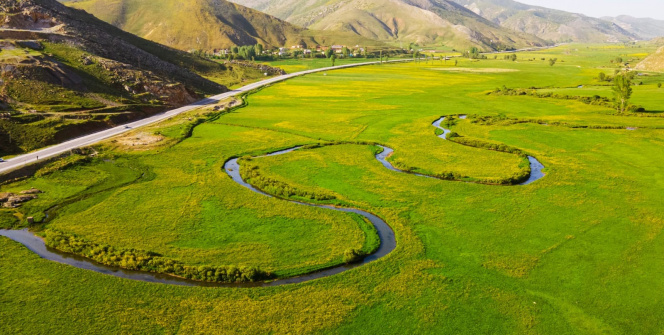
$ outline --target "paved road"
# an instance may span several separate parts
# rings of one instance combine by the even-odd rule
[[[62,154],[74,149],[94,144],[114,136],[124,133],[133,129],[152,124],[170,118],[179,114],[205,106],[217,103],[222,100],[271,84],[307,74],[360,66],[377,64],[380,62],[365,62],[363,63],[349,64],[332,67],[309,70],[275,77],[261,81],[221,94],[207,98],[186,106],[171,110],[143,119],[74,139],[49,147],[36,151],[9,159],[4,162],[0,162],[0,175],[36,162]],[[388,62],[399,62],[410,61],[411,59],[405,60],[393,60]]]
[[[65,34],[59,30],[65,26],[66,25],[62,24],[52,27],[48,28],[30,29],[26,29],[4,28],[0,28],[0,32],[5,31],[27,32],[38,33],[56,34],[60,35],[64,35]]]

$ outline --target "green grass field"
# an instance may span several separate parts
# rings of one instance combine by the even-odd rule
[[[613,73],[612,59],[636,57],[656,50],[646,43],[630,47],[570,45],[539,52],[519,53],[517,61],[459,59],[458,67],[441,61],[368,66],[299,77],[261,90],[247,97],[248,105],[195,127],[191,137],[182,137],[197,111],[140,131],[165,136],[160,144],[138,149],[113,140],[96,147],[100,155],[44,175],[0,187],[0,192],[36,187],[46,192],[20,209],[0,209],[0,226],[24,226],[27,215],[41,219],[44,209],[70,199],[42,229],[54,229],[99,243],[154,252],[190,265],[253,265],[285,277],[341,262],[344,250],[369,246],[375,237],[356,217],[329,210],[302,206],[256,194],[234,183],[221,168],[228,158],[259,154],[298,145],[343,141],[350,143],[296,151],[285,155],[252,159],[250,163],[261,175],[303,191],[334,196],[333,203],[369,211],[382,217],[395,231],[398,247],[385,258],[333,276],[299,284],[265,288],[225,288],[179,287],[125,280],[42,260],[15,242],[0,237],[0,287],[2,294],[0,333],[276,333],[391,334],[418,333],[473,334],[660,334],[664,331],[662,298],[664,206],[660,200],[664,190],[664,118],[614,114],[612,109],[571,100],[516,96],[486,95],[498,87],[543,89],[612,97],[595,79],[600,70]],[[515,147],[538,158],[545,166],[546,177],[528,186],[499,186],[439,180],[386,170],[373,156],[374,146],[352,143],[380,143],[396,150],[390,161],[431,174],[451,172],[470,178],[508,177],[519,170],[520,156],[464,146],[437,138],[431,123],[443,115],[469,114],[450,127],[461,136]],[[664,77],[653,72],[634,88],[634,103],[659,111],[664,101],[656,86]],[[559,59],[554,67],[544,60],[554,57]]]
[[[291,73],[332,66],[331,60],[327,58],[301,58],[295,59],[289,58],[266,62],[263,62],[267,65],[277,67],[282,69],[288,73]],[[362,57],[358,58],[340,58],[335,60],[335,64],[336,66],[359,63],[370,62],[378,62],[381,58],[367,58]],[[397,59],[393,57],[389,59]],[[384,61],[388,59],[385,57]]]

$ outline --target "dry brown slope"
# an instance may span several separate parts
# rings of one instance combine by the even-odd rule
[[[649,56],[638,64],[634,69],[645,71],[664,72],[664,46],[658,49],[655,53]]]
[[[425,44],[441,43],[460,48],[478,46],[485,50],[544,45],[544,41],[532,35],[505,29],[487,20],[467,9],[453,2],[444,0],[232,0],[241,4],[250,5],[291,22],[316,30],[349,32],[369,38],[385,41],[416,42]]]
[[[131,33],[171,47],[183,50],[199,49],[204,50],[227,48],[237,45],[252,45],[258,43],[268,46],[281,46],[289,44],[314,44],[313,38],[307,36],[303,29],[271,16],[249,8],[222,0],[159,0],[61,0],[69,6],[82,9],[115,26]]]

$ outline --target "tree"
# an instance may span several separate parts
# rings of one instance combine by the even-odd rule
[[[507,60],[516,61],[517,57],[518,56],[514,53],[510,53],[512,54],[506,55],[505,54],[504,59]]]
[[[468,51],[464,52],[464,57],[466,57],[472,59],[481,59],[486,58],[486,56],[482,57],[484,55],[481,55],[479,50],[477,47],[473,47]]]
[[[261,44],[257,44],[255,48],[257,55],[261,56],[264,50],[263,45]]]
[[[657,86],[659,88],[663,87],[662,86],[662,83],[658,83]]]
[[[331,63],[332,61],[332,65],[333,67],[335,66],[336,56],[337,55],[332,54],[330,57]]]
[[[238,48],[237,54],[242,58],[246,60],[250,60],[256,56],[256,51],[255,46],[251,45],[252,46],[243,46]]]
[[[615,76],[614,81],[614,85],[612,89],[614,93],[616,105],[617,110],[622,113],[626,111],[628,106],[628,102],[630,98],[632,93],[631,80],[628,75],[624,73],[620,73]]]
[[[325,57],[327,58],[331,58],[331,57],[334,53],[334,52],[331,48],[327,48],[329,49],[325,50]]]
[[[549,64],[550,66],[554,66],[556,64],[557,60],[557,58],[553,58],[549,59]]]
[[[346,58],[349,57],[350,53],[349,47],[348,49],[345,45],[342,49],[342,53]]]
[[[598,76],[598,79],[601,81],[605,81],[606,79],[606,74],[604,72],[600,72]]]

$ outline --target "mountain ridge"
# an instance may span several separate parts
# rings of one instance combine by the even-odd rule
[[[664,20],[660,20],[649,18],[639,18],[627,15],[622,15],[615,17],[602,17],[603,20],[612,22],[624,29],[633,33],[643,39],[651,39],[664,36]]]
[[[452,0],[479,15],[506,28],[535,35],[546,40],[558,42],[582,42],[586,43],[609,42],[624,42],[639,39],[637,35],[620,27],[612,22],[590,17],[585,15],[537,6],[529,5],[510,0]]]
[[[544,40],[525,33],[509,31],[453,2],[445,0],[335,0],[328,1],[317,0],[234,0],[235,2],[261,10],[285,20],[311,29],[327,31],[344,31],[371,38],[390,42],[399,41],[408,43],[413,42],[426,44],[441,43],[460,48],[475,46],[488,50],[500,50],[530,46],[541,46],[547,44]]]
[[[269,46],[281,46],[288,43],[298,44],[308,38],[301,34],[303,29],[271,16],[252,9],[222,0],[162,1],[157,2],[146,0],[63,0],[62,2],[71,7],[84,10],[121,29],[150,40],[182,50],[197,49],[206,50],[228,48],[237,45],[248,45],[260,43]]]

